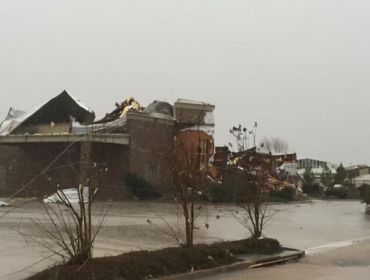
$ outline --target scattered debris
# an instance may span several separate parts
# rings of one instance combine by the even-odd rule
[[[115,104],[116,108],[110,113],[107,113],[104,118],[103,118],[95,123],[104,123],[111,122],[126,116],[127,112],[132,108],[140,112],[144,110],[142,106],[131,96],[124,101],[120,103],[116,102]]]
[[[268,172],[268,177],[265,192],[278,191],[287,188],[295,188],[295,185],[298,185],[297,170],[297,161],[296,154],[276,154],[266,153],[261,151],[255,147],[243,151],[235,152],[230,151],[227,147],[216,147],[216,153],[214,156],[215,160],[213,163],[213,168],[209,174],[213,180],[218,180],[222,181],[231,171],[243,172],[246,168],[256,172],[263,166]]]
[[[43,200],[44,203],[60,203],[62,202],[61,197],[65,196],[71,204],[80,202],[79,201],[78,189],[77,188],[74,188],[70,189],[58,190],[57,193],[54,194],[48,197]],[[83,191],[84,203],[88,202],[89,192],[89,188],[87,187],[85,187]]]
[[[1,201],[0,202],[0,207],[2,207],[11,206],[11,205],[5,202]]]

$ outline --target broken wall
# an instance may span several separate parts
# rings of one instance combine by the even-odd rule
[[[206,103],[190,101],[179,99],[174,105],[174,116],[178,121],[178,122],[184,126],[207,125],[214,126],[215,122],[214,121],[213,111],[216,107],[214,105],[206,104]]]
[[[200,168],[206,168],[211,165],[209,164],[210,160],[213,155],[214,147],[213,136],[209,135],[202,131],[192,131],[181,131],[176,134],[175,149],[175,153],[178,157],[186,159],[191,159],[193,164],[200,164]]]
[[[32,124],[26,125],[22,125],[15,129],[12,134],[24,135],[27,134],[67,134],[70,132],[71,126],[70,124],[66,124],[60,123],[62,124],[44,124],[30,125]]]

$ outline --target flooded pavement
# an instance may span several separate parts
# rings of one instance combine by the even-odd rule
[[[283,246],[326,253],[328,244],[340,244],[336,247],[350,248],[353,240],[362,239],[370,236],[370,218],[364,214],[364,206],[357,201],[322,201],[318,200],[310,203],[271,205],[270,209],[275,215],[271,223],[265,230],[265,235],[279,240]],[[94,252],[95,256],[115,255],[134,250],[150,250],[177,245],[176,241],[165,232],[169,232],[166,222],[176,227],[177,221],[177,207],[168,203],[121,202],[113,205],[96,241]],[[23,271],[20,271],[47,257],[51,253],[33,242],[27,242],[23,235],[36,236],[37,234],[31,219],[48,222],[48,218],[42,205],[38,202],[32,202],[16,210],[0,219],[0,279],[23,279],[45,268],[53,262],[49,260],[44,261]],[[208,205],[197,220],[197,229],[195,233],[196,242],[209,242],[240,239],[249,236],[247,229],[240,225],[234,217],[236,207],[228,205]],[[110,203],[96,203],[94,213],[98,221]],[[8,208],[0,208],[0,215],[10,209]],[[210,225],[207,230],[206,224]]]

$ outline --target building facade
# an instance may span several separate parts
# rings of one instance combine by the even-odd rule
[[[0,125],[0,196],[41,196],[48,195],[58,189],[72,188],[87,182],[98,187],[102,198],[125,198],[132,197],[132,193],[126,188],[125,178],[128,173],[135,173],[165,192],[172,182],[172,165],[175,140],[179,137],[186,140],[189,145],[195,145],[199,139],[205,166],[213,155],[213,133],[214,129],[213,112],[215,106],[206,103],[180,99],[173,105],[160,101],[154,101],[145,108],[140,105],[131,97],[120,104],[116,104],[116,108],[102,119],[94,122],[95,114],[90,109],[65,91],[54,98],[27,112],[11,109],[7,117]]]

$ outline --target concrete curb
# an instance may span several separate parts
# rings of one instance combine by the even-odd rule
[[[240,262],[229,265],[219,267],[211,269],[202,270],[181,274],[165,277],[158,278],[156,279],[165,280],[194,280],[223,273],[235,271],[244,269],[248,269],[255,262],[247,261],[242,261],[244,262]]]
[[[253,261],[243,261],[232,264],[211,269],[201,270],[187,273],[164,277],[156,278],[162,280],[194,280],[206,277],[217,275],[221,273],[231,272],[246,269],[248,269],[266,266],[282,263],[292,260],[297,260],[305,256],[305,251],[300,251],[295,249],[287,248],[283,248],[284,251],[291,251],[291,253],[286,254],[283,256],[271,256],[263,258]]]

